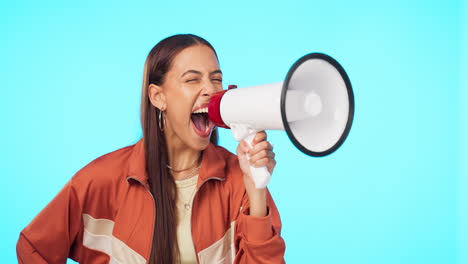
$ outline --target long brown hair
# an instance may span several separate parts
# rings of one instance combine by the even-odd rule
[[[143,132],[146,164],[146,170],[148,177],[150,191],[154,197],[155,207],[155,221],[151,253],[151,255],[149,263],[174,263],[178,260],[176,230],[176,207],[175,205],[176,193],[175,181],[166,165],[169,161],[165,135],[159,126],[159,118],[160,110],[153,106],[150,101],[148,95],[148,88],[150,84],[162,85],[176,55],[186,48],[196,45],[205,45],[211,48],[217,57],[216,52],[210,43],[204,39],[198,36],[190,34],[179,34],[164,39],[154,46],[147,57],[144,68],[141,102],[141,123]],[[217,144],[218,138],[216,128],[212,134],[210,140],[212,143]]]

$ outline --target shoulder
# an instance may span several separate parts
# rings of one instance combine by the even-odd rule
[[[128,168],[135,145],[131,145],[111,152],[101,156],[92,161],[77,172],[69,182],[70,190],[80,205],[84,213],[93,215],[95,217],[99,218],[112,219],[119,205],[121,196],[125,191],[126,186],[128,186],[126,179],[128,173]]]
[[[128,170],[129,160],[135,145],[130,145],[100,156],[89,163],[77,172],[72,179],[72,186],[76,188],[87,188],[91,187],[94,189],[98,188],[98,189],[107,187],[112,184],[124,179]]]

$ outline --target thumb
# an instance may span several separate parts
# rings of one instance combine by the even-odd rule
[[[239,158],[239,159],[244,160],[248,159],[247,158],[247,153],[249,152],[250,148],[246,142],[244,141],[246,140],[242,140],[239,144],[236,151]]]

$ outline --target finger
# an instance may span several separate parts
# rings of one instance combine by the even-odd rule
[[[244,155],[249,152],[250,148],[246,142],[245,141],[241,141],[238,146],[236,150],[236,151],[238,155]]]
[[[258,160],[253,164],[250,165],[256,167],[261,167],[265,166],[270,173],[270,174],[273,172],[274,168],[276,165],[276,160],[269,158],[265,158]]]
[[[252,156],[250,156],[250,160],[251,164],[253,164],[259,160],[266,158],[274,159],[273,158],[275,157],[275,153],[271,151],[267,150],[263,150],[259,152]]]
[[[273,174],[273,171],[276,165],[276,160],[272,159],[274,160],[270,160],[266,166],[267,166],[267,170],[268,170],[270,174]]]
[[[241,149],[246,153],[247,153],[251,150],[251,146],[244,140],[243,139],[240,143]]]
[[[270,144],[271,143],[267,141],[263,141],[256,144],[249,152],[250,155],[254,155],[259,152],[263,150],[272,150],[273,148],[274,147]]]
[[[251,149],[251,146],[244,140],[242,140],[241,143],[242,148],[244,152],[248,153]]]
[[[270,161],[270,159],[268,158],[262,158],[255,161],[256,162],[251,163],[251,166],[258,167],[266,166]]]
[[[254,146],[258,143],[262,141],[265,141],[267,137],[266,133],[263,131],[259,131],[261,132],[257,132],[253,140],[252,141],[252,146]]]

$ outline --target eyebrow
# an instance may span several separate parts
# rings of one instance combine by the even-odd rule
[[[186,72],[182,74],[180,78],[181,78],[186,75],[190,73],[201,75],[202,75],[202,72],[194,70],[190,70],[186,71]],[[216,74],[222,74],[222,71],[219,69],[218,69],[214,71],[209,74],[210,76]]]

